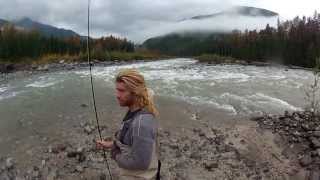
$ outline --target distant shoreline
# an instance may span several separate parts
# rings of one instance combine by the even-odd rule
[[[214,65],[238,65],[251,66],[249,65],[256,66],[262,66],[260,67],[267,66],[281,66],[286,69],[300,69],[310,71],[314,70],[312,68],[308,68],[300,66],[288,65],[281,64],[277,63],[268,62],[256,61],[250,61],[238,59],[232,58],[234,57],[215,55],[217,54],[203,54],[203,55],[195,57],[193,58],[199,61],[197,62],[201,64]]]
[[[25,71],[31,73],[31,74],[47,72],[52,72],[56,71],[69,70],[87,68],[89,67],[89,63],[84,61],[80,61],[68,62],[61,60],[57,62],[52,62],[40,64],[14,63],[6,63],[0,64],[0,74],[9,74],[21,71]],[[145,62],[162,60],[165,58],[160,58],[156,59],[152,59],[132,60],[124,60],[102,61],[93,59],[91,62],[92,66],[104,66],[119,65],[130,64],[140,62]]]
[[[56,71],[67,70],[80,69],[89,67],[88,62],[84,61],[67,61],[62,59],[60,60],[55,60],[54,62],[38,63],[8,63],[10,62],[2,63],[0,61],[0,74],[4,75],[7,74],[14,73],[20,71],[26,71],[33,74],[44,72],[52,72]],[[218,61],[207,59],[201,59],[201,57],[184,57],[186,58],[193,59],[197,60],[199,64],[210,65],[233,65],[254,66],[258,66],[262,67],[267,66],[280,66],[287,70],[288,69],[297,69],[309,71],[314,70],[311,68],[307,68],[298,66],[290,65],[286,65],[267,62],[252,61],[238,60],[232,58],[226,57],[223,59]],[[145,62],[162,60],[180,58],[178,57],[158,57],[160,58],[143,59],[139,60],[135,59],[129,60],[120,60],[104,61],[92,59],[93,66],[106,66],[117,65],[130,64],[140,62]]]

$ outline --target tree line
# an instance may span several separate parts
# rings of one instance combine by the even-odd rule
[[[66,38],[48,37],[43,36],[41,33],[35,30],[26,30],[20,29],[12,25],[8,24],[1,27],[0,32],[0,61],[8,61],[15,62],[24,61],[27,59],[35,59],[40,58],[44,56],[52,54],[59,55],[69,55],[74,56],[85,57],[87,49],[86,37],[75,36]],[[103,57],[107,58],[108,54],[107,55],[108,51],[133,52],[134,50],[134,44],[126,39],[124,38],[119,38],[111,36],[94,39],[90,38],[90,42],[92,51],[92,57]]]
[[[228,56],[249,61],[274,61],[289,65],[294,65],[306,67],[315,67],[316,57],[320,57],[320,14],[315,12],[313,17],[297,17],[292,20],[288,20],[283,22],[278,21],[277,27],[272,27],[268,24],[264,29],[259,30],[247,30],[243,31],[235,30],[230,33],[218,33],[204,34],[198,33],[182,34],[171,34],[166,36],[147,40],[144,44],[146,48],[159,51],[170,55],[187,56],[198,56],[202,54],[217,54],[223,56]]]

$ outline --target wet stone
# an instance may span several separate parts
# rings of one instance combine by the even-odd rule
[[[81,104],[81,107],[86,108],[84,107],[88,107],[88,105],[86,104]]]
[[[212,170],[219,167],[218,163],[217,162],[207,161],[205,163],[204,161],[204,165],[203,163],[205,169],[209,171],[213,171]]]
[[[320,131],[314,131],[313,133],[314,137],[320,137]]]
[[[52,170],[52,172],[51,170],[49,174],[46,178],[46,180],[55,180],[57,177],[57,171],[56,170]]]
[[[66,149],[66,145],[64,144],[60,144],[56,145],[55,147],[53,147],[51,151],[53,151],[51,152],[57,154],[65,150]]]
[[[313,146],[313,147],[318,148],[320,148],[320,140],[317,138],[311,138],[311,142]]]
[[[197,152],[193,152],[190,154],[190,158],[194,159],[199,160],[201,159],[201,155]]]
[[[311,164],[312,162],[313,161],[311,156],[310,155],[306,155],[304,156],[300,159],[300,163],[302,167],[305,167]]]
[[[84,170],[84,168],[82,166],[78,165],[77,165],[75,170],[78,172],[82,173]]]
[[[10,157],[6,159],[6,165],[5,165],[7,169],[12,169],[14,166],[13,158]]]

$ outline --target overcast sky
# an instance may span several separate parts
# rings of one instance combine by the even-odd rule
[[[251,29],[264,27],[266,23],[275,24],[276,19],[263,19],[243,18],[235,19],[221,18],[212,23],[208,20],[196,22],[187,22],[179,23],[176,21],[198,15],[215,13],[235,5],[253,6],[270,10],[279,13],[282,20],[291,19],[298,15],[303,15],[312,16],[315,10],[320,11],[320,0],[301,0],[296,1],[290,0],[112,0],[91,0],[91,29],[93,37],[98,37],[113,34],[118,36],[125,37],[136,42],[142,42],[148,38],[159,35],[165,34],[170,32],[193,29],[194,27],[205,30],[216,29],[242,29],[247,28]],[[59,27],[73,30],[78,33],[84,35],[86,34],[86,12],[87,0],[0,0],[0,18],[10,20],[25,17],[29,17],[37,21]]]

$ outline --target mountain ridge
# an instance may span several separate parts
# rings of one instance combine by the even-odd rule
[[[36,30],[40,32],[43,36],[50,37],[62,38],[75,37],[83,37],[77,33],[73,31],[68,29],[60,28],[50,25],[38,22],[31,19],[27,17],[23,17],[23,18],[16,20],[10,21],[2,19],[0,19],[0,28],[6,24],[11,24],[15,26],[17,28],[15,29],[24,30]]]

